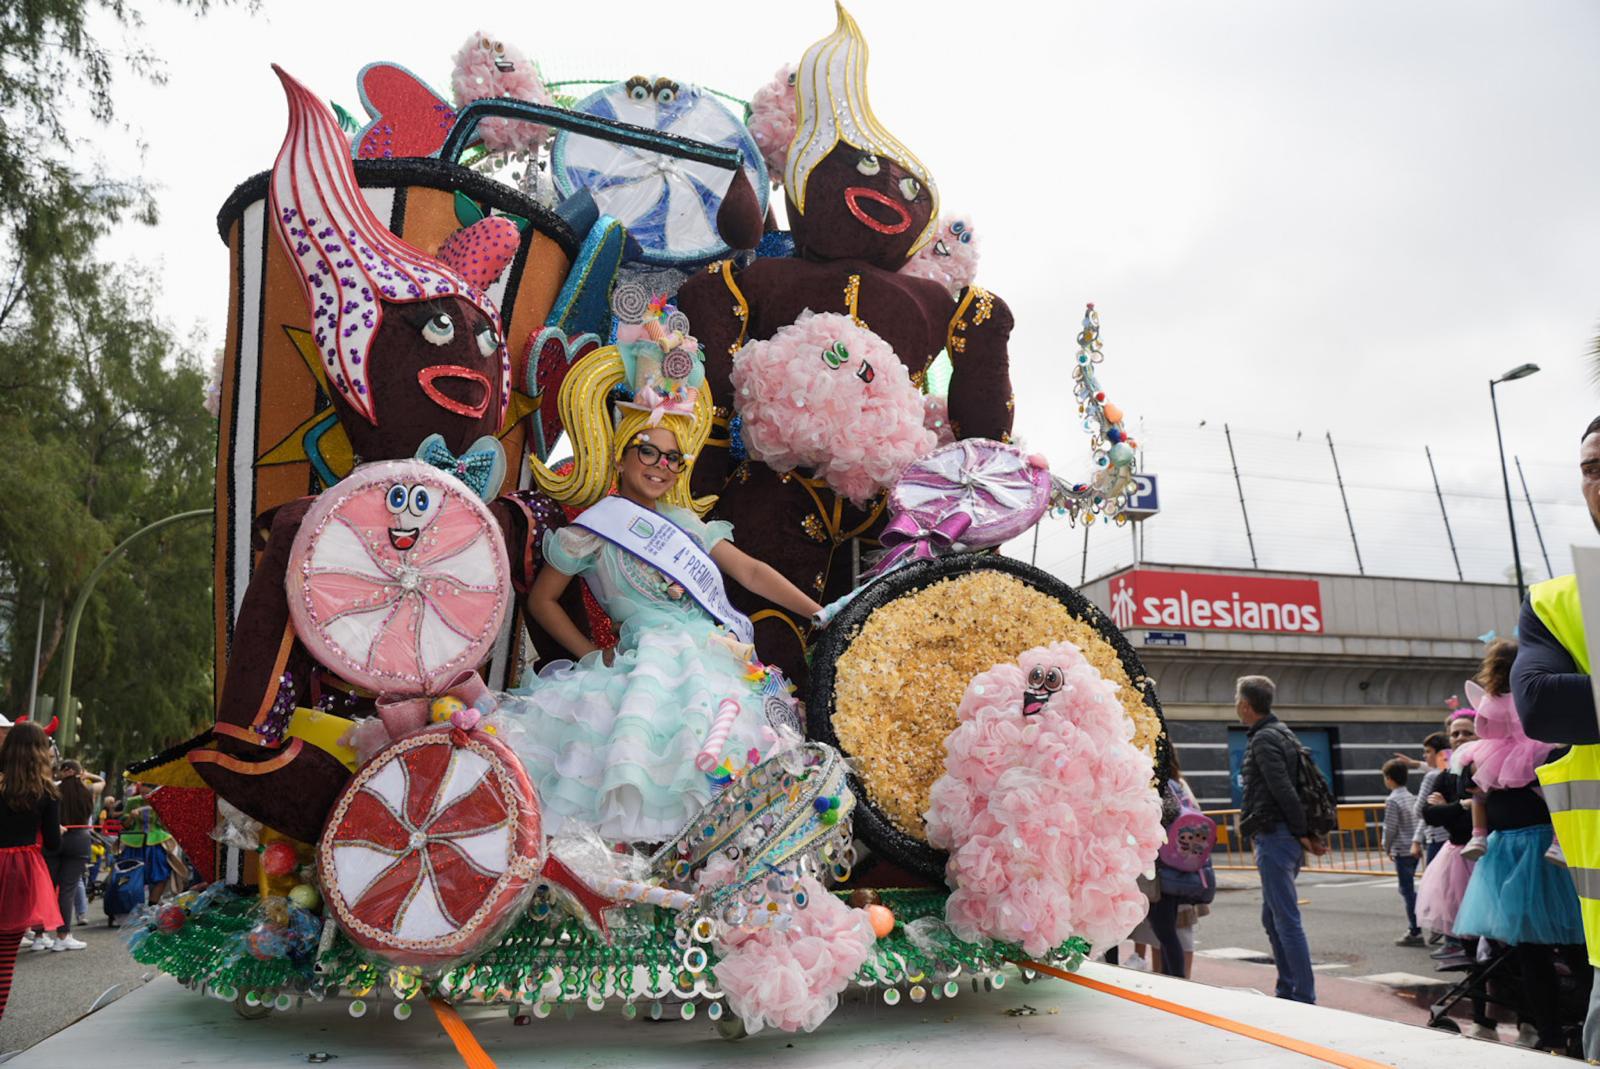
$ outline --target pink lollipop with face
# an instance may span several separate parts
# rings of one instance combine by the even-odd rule
[[[363,466],[319,497],[309,510],[293,545],[287,581],[290,612],[298,636],[317,660],[347,682],[385,696],[406,697],[437,694],[461,674],[476,669],[488,655],[501,626],[511,590],[507,557],[500,531],[488,509],[465,484],[419,460],[398,460]]]

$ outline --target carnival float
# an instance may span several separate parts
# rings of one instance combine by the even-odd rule
[[[353,1015],[408,1017],[420,1005],[500,1004],[517,1024],[572,1009],[714,1021],[725,1036],[815,1029],[852,988],[893,1007],[1004,984],[1008,962],[1072,969],[1093,947],[1124,938],[1145,909],[1138,883],[1164,840],[1157,789],[1168,747],[1156,691],[1120,632],[1070,585],[998,551],[1052,513],[1080,523],[1117,522],[1131,487],[1135,444],[1103,385],[1099,318],[1092,304],[1064,351],[1026,355],[1060,364],[1060,408],[1082,420],[1086,455],[1052,462],[1011,440],[1010,306],[979,285],[972,218],[943,212],[932,173],[871,111],[862,31],[842,8],[835,28],[743,104],[662,71],[589,87],[547,86],[528,55],[484,32],[461,46],[447,98],[394,62],[371,63],[356,76],[364,121],[277,69],[287,100],[287,133],[271,169],[241,183],[217,217],[229,255],[230,328],[214,397],[221,425],[216,494],[216,719],[209,731],[132,769],[206,881],[136,918],[133,956],[249,1016],[341,999]]]

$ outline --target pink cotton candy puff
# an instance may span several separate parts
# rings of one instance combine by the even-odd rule
[[[1103,678],[1070,642],[1023,652],[1016,664],[1001,664],[972,679],[958,709],[958,726],[946,740],[945,774],[934,784],[926,817],[929,842],[951,853],[945,874],[953,890],[946,907],[946,920],[959,936],[1019,943],[1029,954],[1041,955],[1075,934],[1098,946],[1124,937],[1143,916],[1148,903],[1136,884],[1164,840],[1158,799],[1150,788],[1151,760],[1131,743],[1133,726],[1115,696],[1116,686]],[[1038,714],[1023,716],[1023,693],[1029,671],[1036,665],[1061,669],[1064,681]]]
[[[942,284],[954,298],[964,289],[972,284],[976,276],[980,254],[980,244],[969,217],[962,215],[949,215],[941,218],[933,240],[925,245],[899,269],[901,273],[931,280]],[[960,223],[970,240],[964,242],[952,226]]]
[[[757,90],[751,100],[747,125],[761,151],[774,187],[781,185],[789,148],[796,130],[795,68],[791,63],[779,69],[770,82]]]
[[[859,504],[893,483],[907,465],[936,446],[936,435],[923,426],[923,401],[904,364],[884,340],[844,315],[805,313],[766,340],[748,342],[737,354],[731,373],[736,408],[743,421],[743,439],[750,456],[781,472],[799,467],[812,469],[835,490]],[[822,357],[837,343],[845,346],[849,357],[835,370]],[[863,381],[860,371],[864,362],[871,367],[871,382]]]
[[[552,98],[532,61],[516,47],[501,41],[484,30],[470,36],[453,58],[452,87],[455,104],[459,108],[474,100],[489,98],[509,98],[550,106]],[[489,151],[514,151],[537,152],[549,137],[549,129],[542,125],[503,118],[485,118],[478,124],[477,133]],[[510,64],[510,70],[501,70],[496,60]]]
[[[752,1035],[768,1025],[787,1032],[815,1030],[834,1010],[839,994],[846,988],[871,953],[876,940],[865,911],[848,906],[811,877],[803,877],[797,884],[809,897],[807,908],[794,910],[794,922],[785,932],[769,927],[735,930],[732,937],[718,944],[719,959],[714,970],[730,1008]]]

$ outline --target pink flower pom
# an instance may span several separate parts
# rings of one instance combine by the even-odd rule
[[[1115,697],[1116,685],[1105,680],[1074,645],[1064,642],[1023,652],[1017,664],[1002,664],[973,678],[958,709],[958,726],[946,740],[945,774],[933,785],[926,819],[930,843],[951,852],[946,874],[953,891],[946,905],[946,920],[959,936],[1019,943],[1029,954],[1042,954],[1077,935],[1098,946],[1124,937],[1142,917],[1148,904],[1136,884],[1164,840],[1159,801],[1150,787],[1151,760],[1131,743],[1133,725]],[[1035,667],[1059,669],[1063,681],[1033,716],[1022,713],[1029,671]]]
[[[774,187],[781,185],[789,148],[796,130],[795,66],[786,64],[774,76],[771,82],[757,90],[751,100],[747,125],[761,151]]]
[[[736,408],[743,421],[743,439],[750,456],[781,472],[800,467],[814,469],[834,490],[859,503],[893,483],[906,466],[936,446],[936,435],[923,426],[923,401],[905,366],[886,342],[845,315],[806,313],[767,340],[748,342],[737,354],[731,374]]]
[[[738,874],[738,864],[719,852],[711,857],[694,875],[695,890],[702,893],[731,883]]]
[[[953,298],[973,283],[976,276],[980,251],[979,242],[969,216],[942,216],[934,238],[900,268],[901,273],[935,281],[946,287]]]
[[[515,47],[481,31],[469,38],[455,55],[451,82],[455,104],[459,108],[474,100],[489,98],[509,98],[550,106],[552,99],[533,62]],[[511,151],[537,152],[550,135],[547,127],[524,121],[496,117],[481,120],[476,132],[489,151]]]
[[[835,1008],[839,994],[846,988],[873,950],[876,940],[865,911],[849,907],[808,876],[797,884],[809,897],[807,908],[795,910],[793,923],[783,932],[771,927],[737,930],[736,937],[720,944],[715,976],[726,996],[730,1010],[741,1019],[752,1035],[768,1025],[784,1031],[814,1031]]]
[[[923,398],[923,425],[936,436],[936,446],[942,446],[953,443],[956,439],[950,424],[947,398],[930,395]]]

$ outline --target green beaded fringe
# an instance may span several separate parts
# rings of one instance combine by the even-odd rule
[[[334,996],[343,993],[359,1000],[384,987],[402,1002],[425,993],[460,1002],[536,1005],[547,1013],[551,1002],[586,1002],[596,1010],[613,998],[625,1003],[671,995],[686,1001],[719,999],[709,947],[693,973],[686,966],[682,937],[671,912],[641,907],[622,911],[609,943],[575,919],[559,912],[523,914],[491,949],[426,983],[418,970],[380,963],[335,930],[314,961],[260,960],[240,952],[241,937],[261,920],[257,899],[225,896],[174,932],[142,931],[131,946],[134,959],[230,1001],[246,992],[252,1005],[286,1001],[284,995]],[[1018,946],[964,942],[940,924],[913,942],[905,925],[926,917],[942,918],[947,893],[932,888],[877,891],[879,901],[893,911],[898,924],[880,940],[854,980],[862,988],[883,988],[886,1003],[898,1003],[901,984],[917,1003],[931,990],[935,997],[954,995],[957,977],[996,978],[1005,963],[1029,958]],[[1091,948],[1075,937],[1045,957],[1047,961],[1074,971]]]

